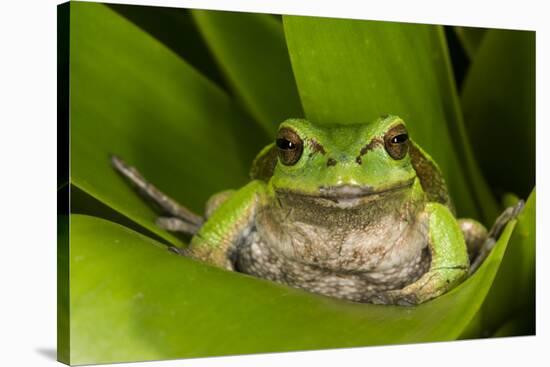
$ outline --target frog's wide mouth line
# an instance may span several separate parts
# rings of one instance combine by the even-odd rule
[[[350,185],[326,186],[319,187],[319,194],[306,193],[294,190],[284,189],[276,189],[277,194],[290,195],[294,195],[314,199],[326,199],[336,202],[359,199],[367,197],[379,196],[392,193],[406,189],[411,187],[414,183],[415,178],[402,182],[387,188],[374,190],[372,186]]]

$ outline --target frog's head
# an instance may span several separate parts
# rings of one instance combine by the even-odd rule
[[[317,126],[303,119],[288,119],[280,125],[276,140],[270,154],[278,156],[272,167],[270,184],[276,194],[296,194],[301,196],[326,199],[344,207],[353,206],[366,198],[379,196],[384,193],[411,189],[417,175],[408,153],[410,144],[407,129],[403,120],[395,116],[380,117],[375,123],[365,124],[328,126]]]

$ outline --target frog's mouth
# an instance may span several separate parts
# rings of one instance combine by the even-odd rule
[[[277,193],[287,196],[294,196],[301,197],[305,199],[321,200],[330,202],[341,208],[350,208],[364,203],[370,201],[377,200],[388,195],[410,188],[414,184],[415,178],[395,184],[390,187],[380,188],[374,188],[370,186],[352,185],[347,184],[343,185],[325,186],[320,186],[317,194],[311,193],[306,193],[285,189],[277,190]]]

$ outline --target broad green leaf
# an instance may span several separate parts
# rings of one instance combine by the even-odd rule
[[[267,14],[240,13],[216,11],[191,10],[201,32],[224,72],[234,91],[254,118],[258,121],[269,134],[274,134],[277,127],[284,120],[291,117],[298,118],[303,116],[301,104],[291,67],[281,22]]]
[[[491,255],[475,275],[447,294],[417,307],[369,305],[349,302],[316,295],[238,273],[224,271],[171,253],[161,244],[120,225],[97,218],[72,214],[70,263],[71,279],[71,364],[83,364],[299,350],[452,340],[458,337],[479,309],[498,269],[514,224],[509,224]]]
[[[369,122],[384,114],[400,115],[407,123],[412,137],[422,145],[441,167],[457,207],[458,215],[477,218],[482,217],[489,223],[496,215],[496,206],[473,160],[464,131],[442,30],[439,26],[340,19],[288,16],[284,16],[283,20],[292,65],[306,116],[314,122],[321,124],[339,124]]]
[[[69,215],[58,214],[57,219],[57,359],[67,364],[70,359],[70,327],[71,323],[70,304],[70,285],[69,254]]]
[[[108,220],[119,224],[163,243],[169,244],[166,239],[160,236],[134,221],[130,219],[98,199],[82,190],[74,185],[70,185],[70,193],[66,194],[70,196],[70,214],[77,214],[90,215]],[[181,236],[182,240],[189,240],[189,237]]]
[[[510,240],[502,263],[484,304],[476,316],[462,334],[460,338],[468,338],[493,335],[504,336],[534,334],[535,324],[535,225],[536,221],[535,214],[536,198],[534,189],[518,219],[516,226]],[[504,208],[516,205],[519,199],[515,195],[508,193],[503,198]],[[513,334],[516,330],[519,334]]]
[[[484,332],[483,328],[482,319],[482,313],[480,309],[471,320],[469,324],[465,327],[458,338],[459,339],[475,339],[487,336]]]
[[[103,4],[72,2],[71,7],[70,81],[71,155],[71,183],[146,228],[172,243],[179,244],[178,239],[156,227],[153,222],[156,215],[111,167],[108,154],[118,154],[162,190],[193,210],[202,213],[204,204],[209,195],[219,190],[238,187],[247,181],[249,164],[265,140],[262,131],[237,108],[232,100],[219,88],[186,63],[181,57],[131,22]]]
[[[481,44],[464,83],[462,103],[467,129],[480,165],[488,181],[497,193],[511,191],[525,199],[535,184],[535,32],[502,30],[488,30]],[[506,169],[494,162],[505,162]]]
[[[469,27],[455,26],[453,28],[459,39],[464,49],[470,60],[474,59],[477,51],[484,37],[487,30],[486,28]]]
[[[110,8],[131,21],[140,28],[150,34],[157,40],[178,55],[212,81],[221,86],[226,87],[222,74],[214,61],[212,56],[200,34],[196,26],[189,9],[152,6],[130,6],[122,4],[105,4]]]
[[[536,230],[536,194],[534,189],[527,201],[523,210],[518,217],[516,226],[510,240],[502,263],[482,309],[482,322],[484,330],[491,333],[501,326],[505,321],[513,318],[518,319],[513,324],[519,324],[534,333],[535,295],[535,256],[536,248],[535,244]]]

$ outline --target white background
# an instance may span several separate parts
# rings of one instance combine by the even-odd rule
[[[0,217],[0,366],[32,366],[55,365],[56,325],[56,5],[59,1],[41,0],[25,1],[14,0],[2,2],[0,14]],[[292,353],[185,360],[149,363],[145,366],[224,366],[337,365],[359,363],[363,365],[412,365],[435,366],[502,365],[506,366],[537,365],[547,363],[549,339],[548,252],[549,225],[546,215],[548,211],[548,177],[549,137],[549,37],[548,16],[550,12],[544,8],[545,1],[412,1],[328,1],[225,0],[173,1],[116,1],[112,2],[280,13],[317,15],[445,24],[528,29],[537,31],[537,308],[537,336],[474,341]]]

